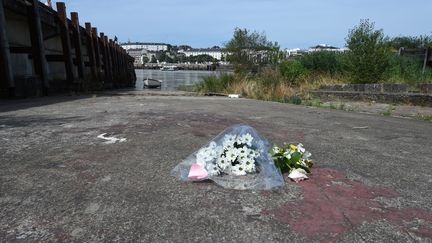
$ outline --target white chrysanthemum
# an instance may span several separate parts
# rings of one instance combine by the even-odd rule
[[[216,157],[215,153],[213,152],[215,151],[209,150],[208,149],[203,152],[203,156],[206,162],[209,162],[215,159]]]
[[[226,153],[226,157],[228,160],[228,161],[232,162],[236,160],[239,154],[238,150],[234,148],[232,149],[227,151]]]
[[[221,146],[216,146],[214,150],[216,155],[216,157],[220,157],[224,152],[224,148]]]
[[[208,158],[207,157],[206,153],[202,152],[204,151],[199,151],[196,156],[197,164],[199,164],[199,165],[204,167],[206,163]]]
[[[234,145],[234,142],[235,144],[237,138],[236,135],[228,134],[226,135],[225,135],[224,139],[222,145],[223,143],[223,147],[231,147],[231,149]]]
[[[238,158],[238,162],[243,163],[249,160],[253,159],[253,158],[246,156],[241,156],[241,154]]]
[[[245,169],[247,173],[251,173],[255,172],[255,162],[253,160],[249,159],[250,160],[246,160],[241,163],[241,164]]]
[[[210,163],[208,165],[207,163],[206,170],[207,170],[209,175],[212,176],[218,175],[220,174],[220,170],[218,166],[216,164]]]
[[[301,153],[304,153],[305,152],[305,148],[303,147],[303,143],[302,145],[301,143],[297,145],[297,151]]]
[[[293,152],[294,151],[290,150],[288,151],[283,154],[285,158],[287,158],[289,161],[292,157]]]
[[[259,151],[254,151],[253,155],[251,156],[256,159],[257,158],[261,156],[259,155],[261,155]]]
[[[273,153],[279,153],[280,152],[280,148],[276,146],[274,147],[273,147],[272,151],[273,149]]]
[[[230,150],[235,148],[234,146],[235,142],[227,141],[228,142],[224,142],[223,145],[223,149],[226,150]]]
[[[238,154],[238,158],[241,159],[247,158],[248,157],[249,149],[248,147],[244,146],[242,148],[238,148],[237,150]]]
[[[240,164],[236,164],[238,165],[232,166],[231,171],[232,169],[232,174],[236,175],[237,176],[246,175],[246,170],[244,166]]]
[[[242,143],[247,145],[248,146],[252,146],[253,136],[252,138],[251,134],[247,133],[248,134],[245,134],[241,137]]]
[[[256,173],[256,166],[255,165],[251,165],[253,166],[246,167],[246,172],[252,174],[252,173]]]
[[[232,173],[232,167],[233,167],[231,163],[228,163],[226,168],[220,171],[226,174],[231,175]]]
[[[237,137],[236,142],[238,145],[242,145],[245,144],[242,136],[238,136],[240,137]]]
[[[221,169],[223,172],[231,163],[231,161],[227,160],[228,159],[224,156],[221,156],[219,159],[218,157],[217,164]]]
[[[305,152],[303,155],[303,159],[308,160],[311,158],[312,154],[309,152]]]
[[[196,158],[196,162],[201,166],[205,167],[206,164],[215,160],[218,156],[217,152],[216,150],[211,148],[212,147],[207,147],[200,149],[197,153]],[[213,146],[212,144],[211,146]]]
[[[209,148],[213,149],[217,147],[217,144],[213,141],[209,144],[208,148]]]

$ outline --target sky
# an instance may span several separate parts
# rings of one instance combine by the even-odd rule
[[[216,0],[212,1],[198,0],[82,0],[64,0],[68,12],[78,12],[81,25],[88,21],[110,37],[117,36],[120,42],[160,42],[175,45],[189,45],[196,48],[223,46],[232,36],[235,27],[245,28],[265,33],[269,40],[278,42],[282,48],[305,48],[319,44],[327,44],[340,47],[345,46],[345,38],[350,30],[359,23],[361,19],[369,19],[374,22],[377,29],[383,29],[386,35],[392,37],[404,35],[432,35],[432,15],[430,11],[432,4],[431,0],[303,0]]]

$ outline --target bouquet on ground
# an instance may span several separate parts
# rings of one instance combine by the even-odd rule
[[[297,182],[303,180],[308,179],[307,174],[311,173],[311,169],[313,166],[313,161],[309,158],[313,155],[305,149],[301,143],[296,145],[285,143],[283,147],[274,146],[271,152],[273,158],[277,167],[281,169],[282,172],[289,172],[289,178]]]
[[[223,139],[222,144],[218,146],[215,142],[211,142],[209,146],[199,150],[196,156],[197,162],[196,164],[201,168],[205,168],[210,176],[222,175],[223,174],[230,175],[230,174],[239,176],[256,173],[257,171],[256,159],[260,156],[260,152],[251,145],[254,139],[251,134],[247,133],[243,135],[226,134]],[[189,179],[196,179],[192,169],[189,174]]]
[[[270,144],[251,127],[246,125],[236,125],[230,127],[213,139],[206,145],[188,157],[173,169],[172,175],[184,181],[197,181],[209,179],[226,188],[236,189],[245,190],[243,189],[266,190],[285,185],[283,179],[280,169],[277,168],[268,152],[270,148]]]

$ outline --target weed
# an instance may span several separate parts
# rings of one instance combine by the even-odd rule
[[[429,115],[417,114],[416,118],[420,120],[432,122],[432,115]]]
[[[390,116],[394,113],[392,112],[396,109],[394,107],[390,105],[387,110],[387,111],[380,113],[384,116]]]

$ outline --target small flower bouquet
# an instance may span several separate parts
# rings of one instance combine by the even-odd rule
[[[307,175],[310,171],[313,165],[313,161],[310,159],[312,155],[310,152],[306,151],[302,144],[294,145],[285,143],[283,147],[274,146],[271,152],[273,158],[277,167],[281,169],[282,172],[288,172],[290,173],[288,177],[297,182],[308,178]]]
[[[274,163],[268,152],[270,148],[270,144],[251,127],[246,125],[235,125],[227,129],[212,140],[206,145],[191,155],[174,168],[171,174],[176,177],[184,181],[197,181],[209,179],[226,188],[243,190],[247,189],[262,190],[267,190],[285,185],[283,179],[281,172]]]
[[[218,146],[215,142],[211,142],[209,146],[199,150],[196,156],[198,165],[206,169],[210,176],[214,176],[224,174],[230,175],[231,174],[239,176],[255,173],[257,172],[257,168],[255,160],[260,155],[259,151],[252,146],[253,138],[251,134],[247,133],[243,135],[229,134],[225,135],[221,145]]]

